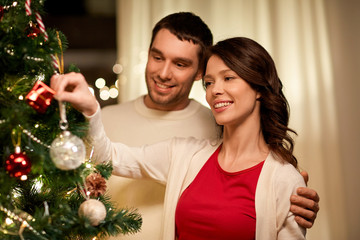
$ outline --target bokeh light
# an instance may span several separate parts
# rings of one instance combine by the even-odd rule
[[[100,95],[99,95],[101,99],[105,101],[109,99],[110,98],[110,94],[109,89],[107,86],[104,86],[104,87],[100,89]]]
[[[123,66],[121,64],[117,63],[115,65],[114,63],[113,69],[112,69],[115,74],[121,74],[123,70]]]
[[[110,87],[109,93],[111,98],[117,98],[119,94],[119,92],[115,85],[114,85]]]
[[[99,78],[95,81],[95,85],[98,89],[102,89],[106,84],[106,82],[104,78]]]

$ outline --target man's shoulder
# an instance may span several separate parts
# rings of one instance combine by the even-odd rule
[[[206,119],[210,121],[214,121],[213,116],[213,115],[210,109],[199,102],[195,101],[197,100],[192,100],[192,104],[193,104],[195,110],[194,113],[195,114],[197,118],[204,119]]]
[[[194,99],[191,99],[191,107],[197,110],[197,112],[200,112],[206,114],[212,114],[210,108],[207,107],[201,103]]]
[[[130,100],[132,101],[127,101],[127,102],[110,105],[108,105],[102,108],[102,110],[101,110],[103,115],[106,114],[113,114],[117,112],[121,112],[126,111],[133,109],[134,109],[134,104],[135,100]]]

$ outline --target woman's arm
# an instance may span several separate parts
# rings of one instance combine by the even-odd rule
[[[291,207],[290,210],[296,215],[295,219],[300,226],[307,228],[311,228],[313,225],[317,216],[317,212],[319,211],[319,202],[320,198],[316,191],[310,188],[306,187],[299,187],[296,192],[299,195],[292,195],[290,199],[291,203]],[[307,172],[304,171],[300,173],[304,178],[306,185],[309,178]]]
[[[280,170],[277,174],[277,180],[274,186],[276,193],[276,201],[277,221],[278,235],[277,239],[281,240],[281,239],[285,240],[294,239],[294,240],[305,239],[306,229],[301,226],[299,226],[295,219],[295,214],[290,211],[290,204],[289,197],[292,195],[296,195],[296,189],[306,186],[303,178],[293,166],[288,164],[278,170]]]
[[[98,162],[105,162],[112,161],[114,169],[113,173],[121,176],[135,178],[151,178],[161,182],[165,182],[168,168],[170,161],[171,142],[164,142],[150,146],[146,146],[141,148],[132,148],[120,143],[112,143],[106,135],[104,129],[101,119],[101,111],[98,103],[95,98],[89,90],[86,80],[80,73],[69,73],[62,75],[54,75],[51,79],[51,87],[56,91],[55,98],[60,101],[68,102],[76,109],[84,114],[89,121],[89,125],[88,137],[90,144],[94,146],[94,159]]]

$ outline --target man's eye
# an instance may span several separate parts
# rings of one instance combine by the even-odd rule
[[[159,56],[154,56],[152,57],[156,60],[160,60],[163,59]]]
[[[186,65],[182,63],[176,63],[176,66],[181,68],[186,67]]]

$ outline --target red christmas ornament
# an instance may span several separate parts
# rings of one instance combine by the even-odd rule
[[[37,28],[37,25],[32,23],[31,21],[29,28],[28,27],[28,32],[27,37],[29,37],[33,39],[37,37],[38,37],[38,36],[41,32],[39,28]]]
[[[29,158],[27,157],[25,152],[21,152],[20,147],[16,147],[15,152],[8,157],[6,161],[6,171],[8,172],[11,177],[22,178],[24,175],[26,178],[27,174],[31,171],[31,162]]]
[[[4,7],[2,6],[0,6],[0,22],[2,20],[4,13]]]
[[[46,85],[46,84],[39,80],[36,83],[30,92],[27,94],[26,99],[27,103],[32,107],[38,112],[41,113],[45,113],[46,110],[48,106],[50,106],[52,98],[55,93],[56,92]]]

